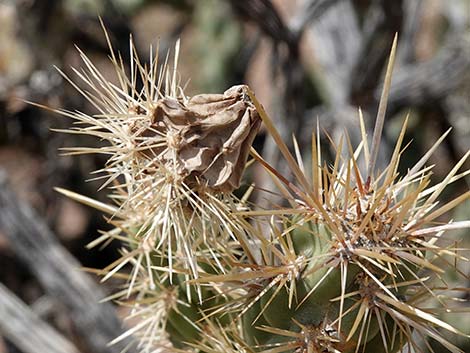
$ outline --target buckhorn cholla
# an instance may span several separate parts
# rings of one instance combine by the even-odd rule
[[[292,155],[248,86],[234,86],[222,94],[202,94],[188,99],[180,87],[176,72],[179,44],[175,48],[173,66],[168,58],[160,65],[157,54],[151,52],[148,67],[141,64],[131,41],[130,75],[126,71],[120,56],[116,56],[107,37],[119,84],[115,85],[106,80],[84,53],[80,52],[85,68],[75,71],[80,85],[63,75],[98,110],[96,115],[60,110],[54,110],[75,120],[78,125],[64,132],[94,136],[108,143],[105,147],[71,148],[71,154],[98,153],[110,156],[102,172],[114,205],[108,205],[60,188],[62,193],[107,213],[113,229],[103,233],[90,247],[116,239],[122,243],[121,258],[103,270],[103,281],[116,275],[126,278],[124,289],[111,297],[121,304],[132,307],[130,318],[138,318],[137,323],[115,341],[134,335],[142,352],[360,352],[396,352],[402,349],[424,350],[416,342],[422,338],[431,338],[453,352],[461,351],[441,335],[440,329],[464,335],[435,316],[426,299],[432,299],[452,311],[442,298],[447,286],[441,275],[445,270],[434,263],[440,259],[451,266],[454,261],[466,261],[455,246],[448,246],[442,237],[447,230],[470,228],[470,220],[438,224],[436,220],[470,197],[468,192],[441,206],[437,200],[447,185],[467,175],[469,171],[457,174],[470,153],[465,155],[440,183],[430,187],[431,167],[426,167],[427,161],[447,133],[405,175],[399,176],[398,168],[406,126],[406,120],[387,168],[379,173],[375,168],[396,46],[396,37],[393,45],[371,146],[369,147],[364,121],[359,119],[363,140],[354,150],[345,136],[349,156],[342,155],[343,141],[335,147],[337,154],[332,166],[323,166],[318,130],[312,134],[311,169],[308,173],[298,150]],[[289,207],[261,210],[247,202],[251,187],[240,200],[232,192],[238,188],[261,119],[279,147],[294,177],[292,182],[280,174],[252,149],[251,156],[269,173]],[[357,163],[362,157],[368,166],[367,175],[362,175]]]

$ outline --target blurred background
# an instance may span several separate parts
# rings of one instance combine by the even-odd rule
[[[129,34],[133,35],[142,62],[148,60],[148,48],[158,44],[163,55],[181,37],[179,70],[187,95],[224,91],[232,85],[245,83],[251,86],[287,141],[296,136],[302,149],[308,150],[312,130],[317,123],[335,139],[347,129],[354,144],[359,140],[358,107],[362,108],[370,131],[373,127],[384,71],[394,34],[399,33],[398,56],[393,79],[379,165],[385,162],[405,115],[411,114],[406,141],[413,141],[403,162],[403,170],[412,165],[450,126],[455,128],[432,158],[435,181],[441,180],[470,147],[470,0],[153,0],[0,0],[0,353],[84,353],[119,352],[126,344],[108,347],[106,343],[119,335],[125,310],[97,302],[114,291],[119,283],[112,280],[101,285],[98,277],[77,270],[81,268],[104,268],[117,258],[119,243],[91,251],[84,247],[108,227],[101,214],[59,195],[53,188],[59,186],[106,202],[105,192],[98,192],[99,182],[85,182],[106,161],[100,156],[60,156],[59,148],[67,146],[91,146],[99,143],[87,138],[53,132],[71,126],[71,121],[30,105],[26,101],[93,114],[93,109],[59,74],[54,66],[73,76],[71,68],[81,66],[77,46],[86,53],[107,78],[115,80],[108,58],[109,51],[97,16],[102,17],[115,49],[121,52],[125,63],[129,57]],[[286,170],[274,143],[261,132],[254,144],[265,158],[281,170]],[[469,287],[469,265],[458,264],[460,275],[446,274],[452,286]],[[469,189],[468,178],[452,185],[444,196],[449,199]],[[457,317],[447,314],[446,319],[466,332],[470,326],[469,315]],[[468,201],[451,216],[454,220],[470,218],[470,205]],[[258,186],[269,188],[268,181],[254,173],[250,176]],[[452,337],[465,351],[470,352],[469,342]],[[459,295],[467,308],[468,291],[462,290]],[[459,246],[470,246],[469,234]],[[451,234],[457,242],[465,234]],[[263,197],[258,202],[269,202]]]

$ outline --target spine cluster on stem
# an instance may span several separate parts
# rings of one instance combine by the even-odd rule
[[[107,143],[104,147],[72,148],[66,152],[73,154],[96,153],[108,156],[107,164],[100,172],[112,203],[108,205],[60,188],[64,194],[105,212],[112,228],[91,243],[90,247],[116,240],[122,243],[121,257],[101,271],[104,281],[113,276],[124,279],[124,287],[110,298],[130,308],[129,320],[134,325],[114,341],[133,335],[141,352],[250,352],[341,353],[356,352],[391,353],[406,349],[419,352],[425,349],[417,343],[432,338],[453,353],[461,350],[443,337],[440,330],[466,336],[439,318],[427,304],[431,301],[452,312],[444,297],[447,288],[442,275],[456,261],[466,261],[459,248],[446,242],[445,233],[450,230],[470,228],[470,221],[438,223],[439,218],[470,197],[470,191],[441,206],[438,200],[446,186],[468,175],[469,171],[459,172],[470,152],[465,155],[440,183],[430,185],[431,168],[425,165],[447,133],[404,176],[398,173],[407,123],[406,118],[386,170],[375,170],[396,48],[396,37],[393,44],[372,142],[370,147],[361,113],[358,121],[363,141],[354,149],[346,135],[334,148],[337,153],[332,165],[326,165],[322,158],[319,130],[313,132],[309,162],[303,160],[298,149],[292,154],[251,90],[246,86],[234,86],[222,94],[203,94],[187,98],[180,86],[176,69],[180,44],[175,48],[173,65],[168,55],[162,64],[157,53],[151,51],[148,66],[140,62],[131,39],[131,58],[129,75],[120,56],[115,54],[107,37],[118,84],[110,83],[81,51],[84,69],[74,71],[79,81],[67,80],[97,109],[95,115],[65,110],[53,110],[76,121],[76,126],[63,132],[93,136]],[[269,174],[286,204],[262,210],[248,201],[255,186],[250,186],[241,198],[234,195],[251,154],[250,164],[257,163]],[[250,147],[262,121],[277,144],[293,177],[283,176]],[[368,166],[365,176],[361,172],[360,161]]]

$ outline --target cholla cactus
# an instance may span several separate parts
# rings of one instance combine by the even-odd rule
[[[406,175],[400,176],[398,170],[406,126],[406,120],[387,168],[379,173],[375,168],[396,46],[395,38],[371,146],[368,141],[362,116],[358,121],[363,140],[355,150],[345,138],[349,156],[342,156],[343,142],[335,146],[337,153],[333,166],[327,167],[322,160],[319,131],[312,133],[311,172],[307,172],[297,147],[295,157],[290,152],[254,95],[247,86],[236,86],[221,94],[186,97],[179,85],[176,70],[179,48],[177,43],[172,68],[168,59],[160,66],[157,54],[151,53],[148,68],[140,63],[131,42],[130,76],[111,48],[111,63],[116,69],[119,86],[108,82],[85,55],[80,53],[86,68],[74,71],[86,89],[69,79],[72,84],[97,110],[96,116],[62,110],[56,112],[76,120],[77,127],[64,132],[96,136],[108,144],[99,148],[73,148],[69,153],[101,153],[110,156],[103,171],[114,205],[106,205],[69,191],[59,190],[71,197],[106,212],[113,228],[89,246],[115,239],[123,243],[121,258],[103,270],[103,280],[116,275],[125,278],[124,288],[112,297],[122,305],[130,306],[133,326],[116,341],[134,334],[141,352],[309,352],[395,352],[405,349],[423,350],[415,341],[421,337],[430,337],[454,352],[461,351],[441,336],[441,328],[458,335],[464,335],[440,319],[427,306],[427,299],[433,298],[447,310],[452,310],[444,301],[442,293],[447,289],[441,276],[444,270],[434,261],[451,257],[446,263],[465,260],[455,248],[442,241],[445,231],[470,227],[470,221],[437,223],[437,219],[470,197],[470,191],[442,206],[437,201],[445,187],[469,173],[458,173],[470,152],[466,154],[440,183],[430,187],[430,168],[426,163],[445,135],[431,149]],[[289,207],[261,210],[247,202],[251,187],[240,200],[232,194],[239,184],[261,119],[279,147],[294,177],[294,182],[280,174],[252,149],[253,162],[261,164],[272,177]],[[362,157],[368,168],[364,176],[357,165]],[[140,79],[142,90],[136,87]]]

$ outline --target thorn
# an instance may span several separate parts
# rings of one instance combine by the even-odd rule
[[[378,110],[372,141],[372,146],[369,164],[368,167],[368,175],[373,181],[374,175],[373,175],[380,145],[384,122],[389,93],[391,84],[392,74],[396,53],[398,35],[396,32],[393,42],[385,76],[384,83]]]

